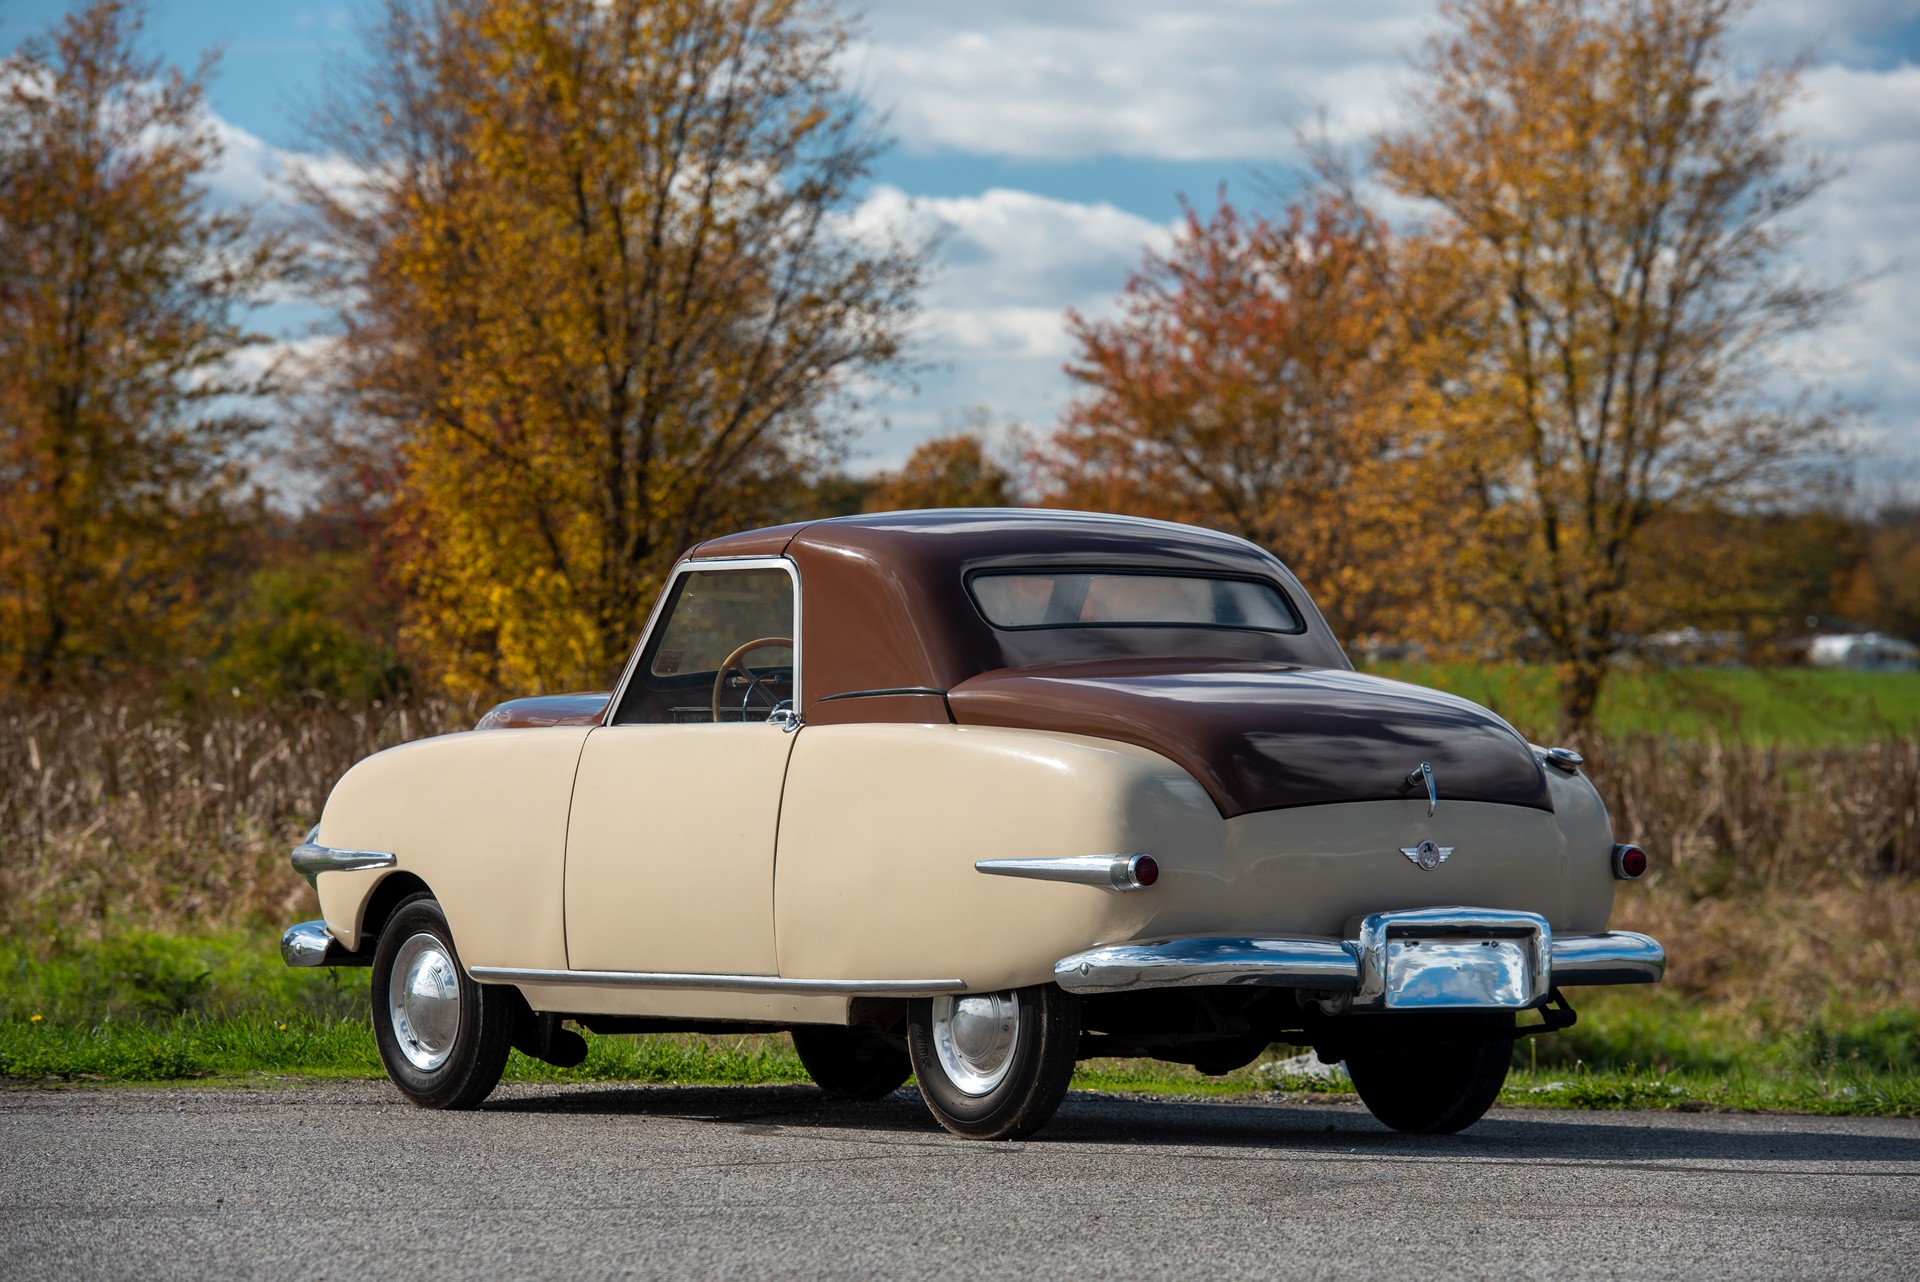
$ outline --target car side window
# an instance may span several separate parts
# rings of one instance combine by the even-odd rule
[[[790,707],[795,696],[795,595],[793,579],[784,570],[772,568],[691,570],[676,577],[667,606],[649,638],[612,724],[764,723],[776,708]]]

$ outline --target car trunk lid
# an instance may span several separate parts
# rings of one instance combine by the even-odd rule
[[[1157,752],[1182,766],[1206,789],[1224,817],[1291,807],[1426,796],[1422,762],[1430,766],[1437,799],[1488,802],[1552,811],[1547,780],[1528,743],[1497,715],[1464,699],[1415,685],[1347,671],[1238,660],[1108,660],[994,670],[950,688],[947,700],[957,723],[1073,733],[1118,740]]]

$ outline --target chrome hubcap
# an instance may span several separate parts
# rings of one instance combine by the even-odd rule
[[[932,1034],[939,1063],[951,1083],[967,1096],[985,1096],[1002,1083],[1011,1066],[1018,1034],[1020,1009],[1017,993],[1010,991],[932,999]]]
[[[443,1066],[452,1051],[460,1026],[459,971],[445,945],[433,935],[421,931],[406,939],[398,950],[389,981],[390,1022],[397,1044],[409,1063],[425,1073]]]

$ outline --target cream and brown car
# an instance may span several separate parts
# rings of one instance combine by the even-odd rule
[[[1659,980],[1665,955],[1650,937],[1606,930],[1617,882],[1645,869],[1645,853],[1617,842],[1576,754],[1531,746],[1495,714],[1455,696],[1357,673],[1295,576],[1261,548],[1192,527],[1094,514],[975,509],[837,518],[741,533],[699,544],[678,563],[615,690],[506,702],[465,732],[384,750],[346,773],[293,864],[314,882],[325,919],[291,927],[281,945],[291,965],[371,965],[373,1022],[386,1069],[405,1096],[426,1107],[472,1107],[494,1088],[511,1047],[564,1066],[582,1059],[587,1032],[787,1030],[815,1082],[840,1098],[878,1098],[913,1077],[939,1123],[971,1138],[1019,1137],[1049,1120],[1081,1056],[1152,1056],[1222,1074],[1285,1042],[1346,1062],[1359,1095],[1384,1124],[1408,1132],[1451,1132],[1475,1122],[1498,1095],[1517,1037],[1571,1023],[1563,989]]]

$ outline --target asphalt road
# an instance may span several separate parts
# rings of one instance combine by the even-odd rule
[[[0,1279],[257,1277],[289,1282],[449,1278],[776,1278],[795,1277],[1106,1278],[1371,1277],[1425,1282],[1453,1277],[1920,1278],[1920,1121],[1622,1113],[1498,1112],[1462,1137],[1417,1140],[1390,1134],[1352,1105],[1123,1100],[1075,1094],[1040,1138],[993,1145],[948,1138],[907,1091],[872,1106],[829,1106],[812,1088],[507,1088],[479,1113],[434,1115],[403,1106],[384,1084],[357,1083],[284,1090],[0,1090]]]

